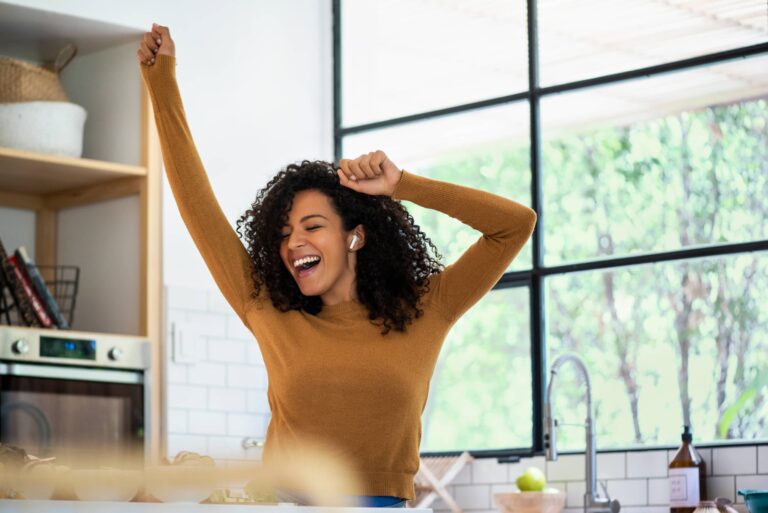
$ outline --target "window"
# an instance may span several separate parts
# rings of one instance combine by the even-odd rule
[[[499,0],[488,2],[335,0],[335,156],[351,158],[376,149],[384,149],[400,167],[424,175],[491,191],[529,205],[540,214],[535,234],[496,287],[455,324],[440,355],[423,418],[422,452],[473,451],[477,456],[539,452],[543,449],[542,416],[548,361],[567,351],[583,357],[592,377],[599,448],[677,444],[682,423],[691,423],[699,442],[764,438],[768,421],[768,311],[763,304],[768,288],[768,14],[760,0],[723,3],[597,0],[586,10],[578,0],[526,2]],[[449,264],[477,238],[477,233],[445,215],[405,204]],[[562,369],[555,387],[555,410],[563,424],[583,421],[582,387],[569,368]],[[584,430],[562,426],[559,435],[561,449],[583,449]]]

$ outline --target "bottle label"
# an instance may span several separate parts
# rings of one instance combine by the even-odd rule
[[[669,468],[669,475],[670,497],[670,507],[696,507],[700,501],[699,478],[699,469],[694,466],[689,468]]]

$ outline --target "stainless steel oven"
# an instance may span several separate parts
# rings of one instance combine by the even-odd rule
[[[72,331],[0,326],[0,442],[22,447],[29,453],[39,457],[55,456],[57,460],[66,463],[84,454],[97,455],[102,462],[113,462],[148,458],[149,429],[153,428],[150,417],[150,342],[142,338]]]

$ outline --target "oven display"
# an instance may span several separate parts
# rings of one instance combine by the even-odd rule
[[[45,336],[40,336],[40,355],[51,357],[76,359],[85,360],[96,360],[96,340],[61,338]]]

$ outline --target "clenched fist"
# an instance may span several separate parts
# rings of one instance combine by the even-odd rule
[[[175,58],[175,45],[170,35],[168,27],[163,26],[153,23],[152,30],[144,34],[137,53],[137,59],[140,64],[150,65],[154,64],[156,55],[167,55]]]
[[[401,177],[401,171],[387,156],[383,151],[379,150],[361,156],[354,160],[346,159],[340,160],[338,174],[341,185],[362,193],[373,195],[383,195],[392,196],[396,186]]]

